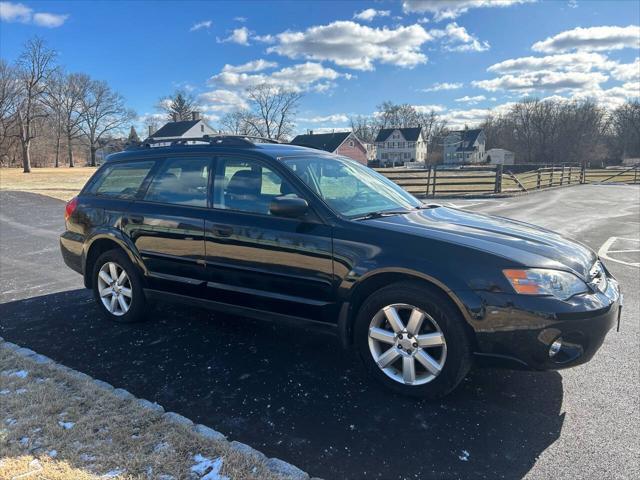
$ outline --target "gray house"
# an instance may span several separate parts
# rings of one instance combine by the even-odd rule
[[[452,131],[445,137],[444,146],[444,155],[443,159],[445,164],[457,164],[480,163],[485,160],[485,149],[486,137],[483,129],[470,129],[466,128],[463,130]]]

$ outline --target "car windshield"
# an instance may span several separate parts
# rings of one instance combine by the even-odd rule
[[[291,169],[333,209],[341,215],[351,218],[362,217],[376,212],[407,211],[421,207],[421,202],[385,177],[353,160],[344,157],[323,155],[286,157],[281,160]]]

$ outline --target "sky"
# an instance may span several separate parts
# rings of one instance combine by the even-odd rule
[[[386,100],[410,104],[423,111],[435,110],[455,126],[478,124],[490,113],[499,113],[523,97],[591,98],[610,108],[640,94],[640,1],[532,0],[458,0],[278,1],[27,1],[0,1],[0,57],[13,63],[26,40],[38,34],[58,53],[58,62],[70,72],[83,72],[112,85],[138,113],[141,123],[157,114],[158,99],[180,88],[196,96],[207,121],[216,129],[219,118],[229,111],[247,106],[246,87],[267,82],[303,93],[296,121],[297,132],[345,129],[350,116],[375,114],[377,105]]]

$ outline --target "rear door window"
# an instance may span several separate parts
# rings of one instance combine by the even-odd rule
[[[92,185],[89,192],[99,196],[103,196],[126,199],[133,199],[147,176],[154,165],[155,161],[139,161],[135,162],[114,164],[106,166]]]
[[[181,158],[170,158],[166,159],[155,175],[149,186],[143,200],[154,202],[193,206],[206,207],[210,167],[211,159],[204,157],[183,157]]]

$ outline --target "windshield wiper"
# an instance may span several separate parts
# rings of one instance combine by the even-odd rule
[[[399,215],[406,214],[411,212],[410,210],[394,211],[388,210],[383,211],[374,211],[358,217],[353,218],[353,220],[365,220],[379,218],[387,216]]]

